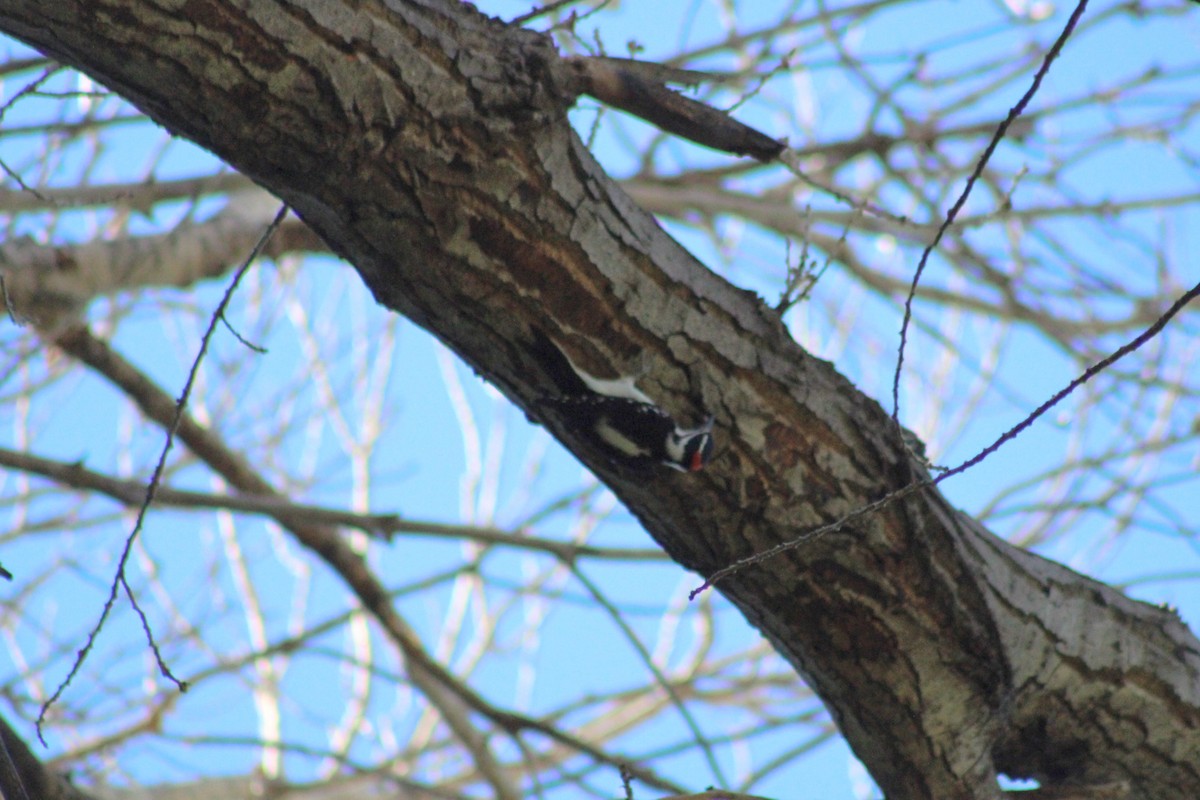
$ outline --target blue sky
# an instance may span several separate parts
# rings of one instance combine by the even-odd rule
[[[515,525],[551,499],[580,491],[591,479],[578,463],[425,334],[379,307],[345,265],[324,257],[251,271],[230,315],[235,327],[268,351],[255,355],[221,331],[192,408],[205,419],[220,420],[232,442],[247,444],[278,430],[289,432],[267,460],[268,470],[291,475],[297,500],[429,520]],[[643,684],[646,672],[624,635],[575,578],[554,572],[547,558],[423,537],[401,537],[388,546],[372,545],[369,558],[398,590],[477,558],[493,585],[488,608],[512,604],[498,619],[503,653],[472,667],[469,635],[443,643],[442,653],[496,702],[539,713],[565,706],[578,697]],[[155,599],[150,618],[166,631],[181,617],[205,624],[210,645],[235,653],[252,638],[239,611],[249,601],[234,566],[243,563],[264,609],[269,641],[338,614],[347,602],[341,586],[261,519],[164,511],[154,514],[141,539],[137,579]],[[1076,359],[1027,329],[951,314],[920,303],[903,398],[903,420],[926,438],[937,461],[952,465],[974,454],[1078,373]],[[1197,26],[1120,18],[1071,44],[1044,84],[1042,101],[1072,97],[1152,66],[1180,73],[1174,92],[1120,97],[1108,108],[1055,115],[1044,138],[1001,147],[997,164],[1041,163],[1107,115],[1132,120],[1157,113],[1198,85],[1186,54],[1196,51]],[[31,574],[66,550],[74,564],[51,577],[29,606],[45,628],[8,622],[7,679],[21,670],[19,655],[49,661],[42,683],[52,686],[66,666],[50,647],[93,624],[130,517],[104,501],[92,500],[68,511],[98,522],[91,527],[5,544],[4,565]],[[31,408],[0,407],[0,441],[105,471],[144,477],[162,438],[96,379],[72,374],[40,392]],[[1166,522],[1197,519],[1196,452],[1174,450],[1133,470],[1158,469],[1163,524],[1120,533],[1102,510],[1083,510],[1041,552],[1108,581],[1200,570],[1194,543]],[[957,41],[920,66],[932,75],[946,74],[1031,36],[997,4],[930,3],[901,5],[843,31],[842,45],[866,61],[878,81],[916,68],[910,53],[937,41]],[[164,738],[121,751],[121,774],[140,781],[180,780],[197,770],[243,773],[256,763],[253,750],[212,738],[251,736],[261,722],[247,698],[246,676],[236,672],[179,698]],[[716,653],[734,653],[759,639],[718,595],[691,606],[680,600],[698,581],[671,564],[587,563],[582,569],[623,606],[640,639],[670,667],[700,644],[699,622],[712,613]],[[887,406],[899,323],[896,305],[864,290],[835,265],[789,322],[798,339]],[[846,76],[819,30],[770,46],[798,50],[794,76],[770,84],[737,115],[793,143],[857,135],[875,112],[860,82]],[[171,391],[179,391],[207,318],[225,288],[218,284],[100,302],[89,313],[98,326],[119,318],[114,345]],[[1146,429],[1126,430],[1103,403],[1089,411],[1085,430],[1072,401],[983,464],[942,487],[953,502],[974,513],[984,510],[1000,488],[1050,468],[1081,449],[1135,447]],[[578,25],[579,40],[620,56],[635,41],[650,60],[716,39],[725,18],[748,30],[776,17],[777,3],[623,3]],[[1114,142],[1072,165],[1054,186],[1024,185],[1013,195],[1018,207],[1076,196],[1081,202],[1195,190],[1198,175],[1164,142]],[[294,741],[319,742],[358,672],[345,658],[348,630],[341,627],[285,666],[286,735]],[[130,691],[166,695],[170,687],[150,680],[136,620],[123,606],[103,636],[93,663],[117,665],[72,688],[72,703],[96,709],[91,733],[120,726],[141,711],[124,705]],[[770,299],[778,294],[788,247],[779,237],[724,219],[717,241],[698,227],[669,222],[669,229],[714,270]],[[212,158],[145,125],[107,143],[88,178],[95,182],[197,175],[212,170]],[[812,800],[866,796],[846,745],[834,739],[754,785],[755,794]],[[984,360],[987,336],[1005,337],[1005,361],[957,427],[956,412],[925,394],[943,366],[938,332]],[[538,523],[537,535],[566,539],[595,524],[589,542],[609,546],[650,547],[648,537],[601,489]],[[1115,280],[1147,293],[1156,278],[1135,235],[1112,237],[1102,223],[1065,221],[1060,232]],[[468,632],[482,599],[460,575],[399,597],[398,605],[427,642],[436,647],[453,613]],[[371,732],[353,751],[365,761],[418,726],[419,714],[402,682],[383,681],[368,703]],[[1170,226],[1172,269],[1195,282],[1195,203],[1168,213],[1147,212],[1122,229],[1147,236]],[[827,723],[816,723],[716,748],[726,774],[747,776]],[[641,123],[607,114],[593,150],[614,176],[632,175],[650,130]],[[1200,621],[1200,592],[1194,579],[1137,583],[1136,596],[1177,604],[1188,622]],[[964,104],[948,122],[965,125],[1003,113],[1029,85],[1027,70],[985,101]],[[676,713],[667,712],[621,745],[648,752],[686,737]],[[656,767],[699,790],[715,781],[694,751],[658,756]],[[669,141],[655,159],[662,173],[686,164],[728,165],[733,159]],[[205,646],[180,633],[166,653],[182,676],[209,663]],[[915,267],[914,249],[863,236],[869,251],[902,276]],[[324,348],[336,411],[308,379],[306,340]],[[990,524],[1002,534],[1025,532],[1037,516],[1013,500],[996,509]],[[981,368],[968,358],[942,376],[951,398],[969,397]],[[696,713],[714,737],[748,723],[736,710],[709,706]],[[1192,354],[1186,337],[1169,331],[1159,343],[1161,369],[1176,369]],[[213,491],[221,489],[204,468],[180,462],[171,485]],[[100,235],[105,217],[79,214],[55,233],[67,239]],[[77,180],[90,152],[70,150],[54,169],[63,184]],[[131,230],[150,233],[178,220],[179,206],[136,218]],[[0,141],[6,163],[26,164],[37,139]],[[961,281],[935,256],[927,285],[962,289]],[[379,441],[356,467],[343,435]],[[42,117],[34,100],[11,108],[5,126]],[[1070,7],[1050,6],[1055,13],[1035,38],[1047,42],[1060,28]],[[30,505],[34,517],[64,513],[61,494]],[[384,643],[374,642],[375,669],[399,672]],[[971,140],[946,153],[958,163],[971,163],[980,148]],[[373,365],[388,364],[378,399],[365,390]],[[312,761],[297,755],[286,760],[294,778],[315,775]],[[584,99],[573,117],[584,131],[595,117],[594,104]],[[510,18],[530,4],[495,2],[483,9]],[[1198,418],[1194,399],[1185,398],[1172,426]],[[902,133],[901,122],[885,112],[874,123],[885,132]],[[981,231],[980,245],[1001,247],[1005,230]],[[30,217],[14,230],[41,236],[44,219]],[[746,178],[750,187],[784,179],[776,170]],[[879,199],[915,215],[895,188]],[[69,730],[50,737],[55,751],[72,743]],[[615,773],[592,780],[620,795]],[[966,213],[988,213],[988,199],[981,194]],[[11,497],[20,481],[6,473],[3,497]],[[1121,343],[1116,333],[1096,342],[1101,351]],[[1084,497],[1090,486],[1079,483],[1063,491]],[[1179,135],[1194,147],[1197,132],[1189,126]],[[545,580],[545,597],[522,591]],[[813,208],[839,207],[815,193]],[[962,183],[945,185],[946,207]],[[40,362],[26,380],[55,368]]]

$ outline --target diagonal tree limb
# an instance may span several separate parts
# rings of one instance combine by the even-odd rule
[[[535,319],[615,371],[643,352],[659,402],[681,417],[717,412],[720,456],[705,474],[635,480],[597,459],[589,463],[677,562],[704,574],[839,518],[911,482],[919,472],[887,413],[830,367],[799,349],[767,306],[706,270],[677,245],[605,175],[567,124],[570,76],[547,38],[505,26],[455,1],[360,3],[349,16],[316,1],[189,4],[168,9],[152,0],[84,0],[68,6],[11,0],[0,11],[0,27],[93,74],[169,128],[211,150],[288,202],[338,254],[350,261],[381,302],[431,330],[532,414],[546,387],[525,347]],[[1065,785],[1130,780],[1138,796],[1163,800],[1200,794],[1200,644],[1176,617],[1000,541],[927,489],[862,519],[853,527],[732,577],[720,589],[823,698],[852,746],[890,799],[996,798],[999,772]],[[1114,720],[1137,720],[1136,742],[1113,734]],[[570,433],[549,421],[554,433],[572,445]]]

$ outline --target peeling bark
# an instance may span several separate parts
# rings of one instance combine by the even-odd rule
[[[569,76],[549,41],[446,0],[400,2],[91,0],[87,2],[4,0],[0,28],[99,79],[170,129],[208,148],[292,206],[332,249],[352,263],[380,302],[432,331],[528,412],[546,388],[523,345],[535,319],[584,366],[619,369],[638,353],[649,370],[642,386],[680,420],[717,413],[719,457],[700,475],[625,476],[556,430],[605,479],[675,561],[703,575],[837,518],[920,477],[888,415],[826,364],[801,351],[762,302],[713,275],[668,236],[601,171],[566,122]],[[998,798],[997,772],[1038,779],[1046,786],[1128,784],[1134,797],[1170,799],[1200,796],[1200,644],[1174,616],[1000,541],[927,491],[720,583],[718,587],[815,688],[889,799]]]

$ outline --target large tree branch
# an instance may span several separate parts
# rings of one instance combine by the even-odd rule
[[[642,386],[681,418],[717,413],[721,454],[699,477],[664,473],[651,480],[626,476],[547,422],[599,472],[676,561],[703,574],[832,520],[920,477],[888,415],[825,364],[801,351],[762,302],[719,279],[684,252],[603,173],[566,123],[569,77],[548,39],[500,24],[450,0],[342,5],[323,2],[95,0],[51,3],[9,0],[0,11],[0,27],[98,78],[172,130],[205,146],[283,199],[359,272],[381,302],[430,329],[528,411],[547,386],[524,346],[535,319],[587,366],[619,368],[640,351],[649,372]],[[1140,798],[1200,797],[1200,645],[1175,617],[997,540],[928,491],[720,583],[720,589],[822,695],[854,748],[890,798],[995,798],[997,770],[1054,784],[1128,782]]]

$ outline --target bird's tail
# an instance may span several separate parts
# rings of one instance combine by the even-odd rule
[[[588,394],[590,389],[565,353],[538,326],[531,326],[532,344],[531,352],[563,396],[576,396]]]

